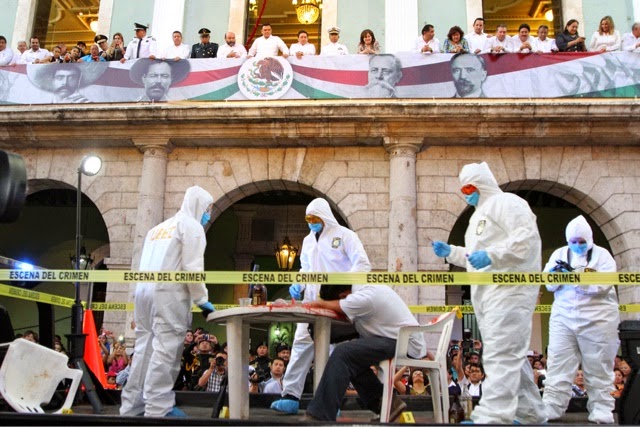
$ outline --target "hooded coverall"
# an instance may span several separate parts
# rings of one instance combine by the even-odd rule
[[[543,401],[548,419],[556,419],[561,417],[567,409],[571,396],[571,388],[580,363],[582,364],[588,398],[589,421],[596,423],[613,423],[614,398],[610,394],[613,389],[613,370],[614,360],[619,344],[618,336],[619,312],[618,301],[614,286],[594,285],[564,285],[546,286],[554,295],[549,328],[548,364]],[[586,268],[600,272],[616,272],[616,264],[610,253],[605,249],[594,244],[591,228],[583,216],[579,216],[567,224],[566,233],[567,242],[573,238],[583,238],[591,252],[581,256],[571,251],[568,246],[557,249],[551,256],[543,271],[550,271],[556,264],[556,260],[569,261],[574,270],[581,272]]]
[[[479,405],[473,410],[472,419],[476,424],[512,424],[515,420],[521,423],[542,423],[546,421],[538,388],[533,381],[533,371],[525,356],[530,344],[533,312],[539,290],[536,286],[483,285],[471,287],[471,297],[483,341],[483,360],[486,378],[483,382],[483,395]],[[513,194],[502,192],[487,164],[483,162],[479,164],[468,164],[463,167],[459,176],[461,186],[471,184],[478,188],[480,197],[465,234],[465,247],[453,246],[447,260],[470,271],[495,272],[538,272],[541,264],[541,241],[536,223],[536,218],[525,200]],[[486,251],[491,261],[489,266],[476,271],[466,257],[476,251]]]
[[[360,240],[354,232],[338,224],[327,201],[321,197],[311,201],[306,210],[306,215],[313,215],[322,219],[324,223],[322,231],[317,235],[311,231],[304,239],[300,256],[301,272],[369,272],[371,267],[368,257]],[[290,360],[283,381],[283,396],[288,394],[300,398],[303,390],[305,379],[314,357],[314,343],[308,331],[308,323],[297,324]],[[307,284],[304,293],[303,302],[315,301],[318,297],[320,284]]]
[[[175,394],[172,389],[179,372],[185,334],[191,322],[191,308],[193,303],[200,305],[208,302],[208,292],[204,283],[151,283],[139,282],[136,287],[134,315],[136,340],[135,353],[129,378],[122,392],[120,414],[124,416],[135,416],[140,415],[161,417],[170,412],[175,405]],[[176,215],[151,229],[146,236],[139,267],[139,271],[182,271],[195,272],[204,271],[204,253],[206,246],[205,231],[200,221],[208,206],[213,203],[213,198],[208,192],[196,185],[187,189],[181,208]]]

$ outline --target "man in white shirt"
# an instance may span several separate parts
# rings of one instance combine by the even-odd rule
[[[537,37],[533,38],[532,48],[534,52],[539,53],[549,53],[558,51],[556,44],[555,39],[551,39],[547,37],[549,29],[547,25],[541,25],[537,31]]]
[[[399,331],[402,326],[418,326],[417,322],[402,299],[388,285],[353,285],[332,285],[321,287],[320,299],[309,303],[310,308],[329,309],[347,317],[354,325],[360,337],[356,339],[342,343],[336,347],[330,357],[314,397],[307,407],[306,416],[312,420],[335,422],[340,405],[350,382],[353,384],[366,407],[379,414],[383,385],[369,367],[394,356]],[[408,352],[410,357],[421,358],[427,353],[423,334],[413,334],[408,343]],[[407,405],[396,397],[393,402],[389,421],[393,422]]]
[[[470,33],[464,36],[469,46],[470,52],[474,54],[478,54],[482,53],[486,41],[493,36],[488,35],[483,32],[484,26],[484,19],[480,17],[476,18],[473,24],[473,32]]]
[[[305,55],[315,55],[316,53],[315,45],[308,42],[308,33],[304,30],[300,30],[298,33],[298,42],[291,45],[289,50],[291,55],[295,55],[297,59],[301,59]]]
[[[269,23],[263,24],[261,29],[262,37],[257,38],[253,43],[248,52],[248,58],[255,57],[260,58],[278,56],[278,52],[281,51],[284,58],[289,57],[289,50],[284,42],[280,37],[272,35],[272,29]]]
[[[499,24],[497,27],[495,36],[485,42],[483,53],[512,53],[515,51],[512,42],[511,38],[507,36],[507,26],[504,24]]]
[[[6,66],[10,64],[13,58],[14,54],[11,48],[7,46],[7,41],[4,36],[0,35],[0,66]]]
[[[349,55],[348,50],[346,46],[342,44],[338,43],[341,31],[339,27],[331,27],[328,31],[330,42],[326,45],[322,47],[320,56],[328,56]]]
[[[176,30],[172,33],[173,45],[165,49],[165,51],[163,55],[163,59],[173,59],[174,61],[178,61],[182,59],[189,59],[191,52],[191,47],[188,45],[182,42],[183,38],[181,32]]]
[[[622,42],[622,51],[629,51],[640,52],[640,22],[635,22],[632,27],[632,31],[623,35]]]
[[[23,40],[17,43],[17,49],[14,51],[13,58],[11,61],[11,65],[20,64],[21,64],[21,60],[22,56],[27,49],[27,42]]]
[[[435,29],[433,25],[427,23],[422,29],[422,36],[417,38],[414,45],[414,51],[425,54],[434,53],[440,53],[440,44],[439,40],[435,36]]]
[[[42,62],[48,62],[48,59],[52,56],[48,50],[40,48],[39,41],[38,37],[33,37],[30,39],[31,49],[26,51],[22,55],[20,63],[25,64],[36,64]]]
[[[465,375],[459,382],[460,387],[466,387],[472,397],[482,397],[482,383],[485,377],[485,374],[483,366],[481,363],[470,363],[468,366],[468,370],[469,374],[468,379]]]
[[[519,53],[531,53],[533,50],[532,46],[533,40],[530,36],[530,25],[524,23],[519,26],[518,34],[513,36],[511,39],[514,51],[514,52]]]
[[[147,31],[148,27],[138,23],[134,23],[135,37],[128,45],[124,57],[119,61],[123,63],[127,60],[143,58],[155,59],[157,52],[157,45],[156,40],[152,37],[147,35]]]
[[[217,53],[217,58],[242,58],[247,56],[247,51],[245,47],[241,44],[236,43],[236,34],[232,32],[228,32],[224,34],[225,44],[220,46]]]

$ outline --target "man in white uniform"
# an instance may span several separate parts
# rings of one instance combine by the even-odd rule
[[[194,303],[200,307],[205,316],[216,310],[208,300],[208,292],[204,283],[151,283],[139,282],[136,288],[134,316],[136,327],[135,356],[128,380],[123,390],[120,415],[127,416],[142,415],[160,417],[166,416],[185,417],[184,413],[175,406],[175,394],[172,390],[180,368],[180,360],[184,347],[183,343],[186,332],[191,323],[191,308]],[[205,227],[209,224],[213,198],[208,192],[197,186],[187,189],[182,206],[177,214],[150,230],[146,237],[139,267],[139,271],[175,271],[198,272],[204,271],[204,253],[206,245]]]
[[[572,382],[580,364],[585,374],[585,383],[588,399],[589,422],[601,424],[610,424],[614,422],[613,413],[615,400],[609,393],[613,391],[614,361],[619,344],[618,336],[619,312],[617,295],[614,286],[596,285],[585,286],[566,284],[562,285],[547,285],[547,289],[555,294],[549,326],[549,339],[547,371],[543,401],[545,405],[546,414],[550,420],[560,418],[567,409],[571,396]],[[579,216],[567,224],[566,237],[568,245],[558,249],[552,254],[543,271],[559,272],[577,271],[617,272],[616,263],[607,250],[594,244],[592,231],[584,216]],[[570,266],[559,264],[555,261],[562,261]]]
[[[272,29],[270,24],[266,23],[262,25],[261,33],[263,35],[255,40],[249,50],[248,54],[248,58],[255,57],[260,58],[278,56],[278,52],[281,51],[284,58],[289,57],[289,50],[284,42],[280,37],[272,35]]]
[[[350,381],[368,409],[376,413],[380,413],[380,403],[384,387],[370,367],[394,356],[400,327],[419,325],[405,303],[388,285],[369,285],[353,287],[349,285],[331,285],[321,291],[322,300],[311,301],[310,306],[333,310],[337,313],[348,317],[360,335],[357,339],[342,343],[335,348],[328,361],[327,365],[313,399],[308,406],[306,414],[311,420],[335,422],[338,411]],[[423,334],[413,334],[409,341],[408,354],[415,359],[423,358],[427,351]],[[406,405],[397,395],[392,403],[389,420],[392,422],[399,417]]]
[[[247,52],[245,47],[241,44],[236,44],[236,37],[235,33],[231,32],[226,32],[224,38],[226,43],[220,46],[217,53],[217,58],[243,58],[247,56]]]
[[[331,42],[322,47],[320,56],[330,56],[349,55],[347,47],[343,44],[338,43],[340,36],[341,29],[338,27],[331,27],[328,31],[330,41]]]
[[[127,46],[124,57],[120,60],[121,64],[128,60],[144,58],[155,59],[157,52],[157,45],[156,40],[152,37],[147,35],[147,31],[148,27],[138,23],[134,23],[135,37],[131,40]]]
[[[300,256],[301,266],[301,272],[370,272],[371,266],[368,257],[358,236],[352,231],[338,224],[327,201],[321,198],[316,198],[307,206],[305,219],[311,231],[304,239]],[[307,323],[301,323],[297,325],[290,359],[284,379],[283,399],[273,402],[271,408],[277,411],[292,414],[297,414],[299,407],[299,400],[302,393],[306,376],[313,360],[314,352],[314,343],[309,333]],[[315,301],[318,296],[320,285],[316,284],[293,284],[290,288],[291,297],[299,301],[304,290],[303,302]]]
[[[303,56],[307,55],[315,55],[316,53],[315,45],[308,42],[308,33],[304,30],[300,30],[298,33],[298,42],[291,45],[289,50],[291,55],[295,55],[297,59],[302,59]]]
[[[163,54],[162,59],[172,59],[176,61],[189,58],[191,53],[191,47],[181,41],[183,40],[182,33],[179,31],[174,31],[172,34],[173,43],[170,47],[166,48]]]
[[[469,45],[470,53],[477,54],[482,53],[486,41],[493,36],[488,35],[483,32],[484,26],[484,18],[476,18],[473,24],[473,32],[466,34],[465,37]]]
[[[533,371],[526,357],[531,335],[532,317],[539,290],[536,286],[515,286],[484,285],[471,287],[471,298],[483,341],[483,357],[486,379],[483,383],[483,395],[479,405],[473,410],[472,419],[476,424],[544,423],[543,406],[537,386],[533,383]],[[526,272],[539,271],[541,263],[541,241],[536,223],[536,218],[526,201],[511,193],[504,193],[499,187],[487,164],[483,162],[479,164],[468,164],[463,167],[459,176],[462,191],[468,204],[476,207],[465,235],[465,246],[456,246],[438,241],[433,244],[434,253],[440,257],[446,257],[448,262],[465,268],[470,272]]]

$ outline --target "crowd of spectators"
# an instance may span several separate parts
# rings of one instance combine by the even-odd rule
[[[203,28],[199,30],[200,42],[189,46],[183,42],[183,35],[179,30],[172,33],[173,44],[159,52],[155,39],[147,34],[147,26],[135,23],[135,36],[125,48],[124,36],[120,33],[114,33],[110,44],[107,36],[98,34],[94,38],[95,43],[87,49],[86,43],[80,41],[70,49],[63,43],[53,46],[51,51],[42,48],[38,37],[32,37],[29,41],[30,50],[26,41],[18,41],[15,51],[7,45],[5,36],[0,36],[0,66],[16,64],[122,61],[141,58],[179,60],[190,58],[213,58],[217,57],[232,58],[277,56],[280,52],[286,59],[290,54],[301,60],[304,55],[316,55],[316,46],[310,43],[308,33],[302,29],[298,34],[298,41],[289,47],[277,36],[272,34],[270,23],[263,23],[261,29],[262,36],[255,39],[248,50],[237,42],[234,32],[224,33],[224,43],[217,44],[210,41],[210,30]],[[494,34],[484,33],[484,18],[478,18],[474,21],[472,30],[467,36],[460,26],[451,26],[443,43],[435,36],[435,25],[427,24],[422,28],[421,35],[414,42],[413,51],[424,54],[439,53],[522,53],[635,51],[640,53],[640,22],[634,23],[630,31],[623,35],[617,30],[612,16],[604,16],[589,41],[578,33],[579,22],[573,18],[568,21],[562,33],[556,34],[555,39],[548,38],[549,28],[545,25],[538,26],[535,37],[528,23],[521,23],[516,34],[509,37],[507,24],[498,24]],[[341,28],[332,26],[328,31],[330,42],[321,48],[320,56],[348,55],[349,49],[339,42]],[[381,46],[372,30],[366,29],[361,32],[356,53],[369,55],[381,53]]]

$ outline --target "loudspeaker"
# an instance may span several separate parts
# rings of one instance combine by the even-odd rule
[[[14,222],[18,217],[25,202],[26,196],[27,178],[26,167],[23,158],[16,154],[10,153],[0,150],[0,222],[5,223]]]

